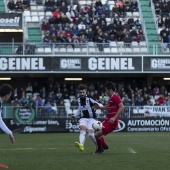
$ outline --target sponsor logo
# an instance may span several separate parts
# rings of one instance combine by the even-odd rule
[[[0,58],[0,70],[45,70],[46,68],[44,67],[43,58]]]
[[[89,58],[88,62],[88,66],[89,70],[135,70],[135,67],[133,65],[133,59],[131,58]]]
[[[19,26],[20,17],[16,17],[12,18],[0,18],[0,26],[5,26],[9,27],[14,26]]]
[[[115,132],[122,131],[125,127],[125,123],[121,120],[119,120],[117,129],[113,131]]]
[[[63,69],[81,69],[81,59],[75,58],[73,59],[60,59],[60,68]]]
[[[151,59],[151,69],[170,69],[170,59]]]

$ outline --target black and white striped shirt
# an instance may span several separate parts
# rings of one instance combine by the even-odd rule
[[[92,108],[94,105],[94,103],[96,103],[100,106],[104,106],[102,104],[95,100],[90,97],[86,96],[84,98],[80,98],[80,97],[77,99],[79,107],[76,114],[75,113],[75,117],[80,116],[82,118],[96,118],[97,116],[94,109]]]

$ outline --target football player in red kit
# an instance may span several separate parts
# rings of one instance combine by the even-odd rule
[[[112,132],[117,128],[118,124],[119,117],[123,110],[124,110],[124,106],[119,96],[115,92],[116,90],[114,84],[110,82],[108,82],[105,86],[106,93],[107,93],[110,98],[107,104],[104,106],[95,105],[95,108],[98,109],[104,110],[108,110],[108,112],[106,117],[104,121],[103,123],[102,121],[103,126],[101,130],[95,132],[95,136],[97,141],[98,147],[98,149],[92,154],[98,154],[102,153],[105,149],[108,149],[108,147],[105,142],[103,136],[103,135],[107,136],[106,135]]]

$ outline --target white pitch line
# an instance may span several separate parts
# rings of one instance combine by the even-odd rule
[[[135,152],[130,146],[128,149],[129,154],[130,153],[134,153],[133,154],[138,152]]]

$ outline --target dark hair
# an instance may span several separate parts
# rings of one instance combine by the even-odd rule
[[[8,84],[4,84],[0,86],[0,96],[2,96],[2,97],[6,95],[11,93],[12,91],[12,87]]]
[[[78,90],[85,90],[83,89],[87,90],[87,86],[83,84],[81,84],[78,86]]]
[[[111,82],[109,82],[105,84],[105,86],[108,90],[112,89],[114,92],[116,90],[115,85]]]

